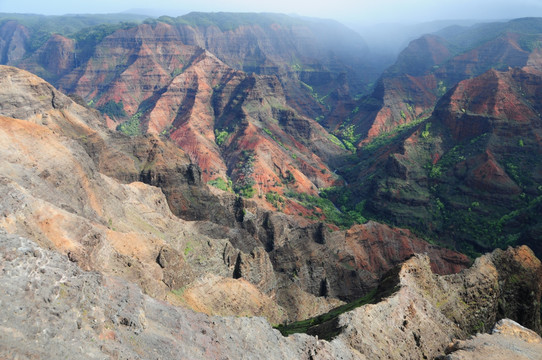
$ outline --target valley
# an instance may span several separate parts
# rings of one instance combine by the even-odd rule
[[[335,21],[265,13],[192,13],[177,17],[67,15],[59,17],[0,14],[0,251],[6,294],[0,302],[9,305],[9,324],[0,326],[0,357],[49,357],[142,358],[179,356],[183,358],[253,358],[326,359],[443,358],[467,345],[458,341],[499,326],[511,342],[524,325],[534,340],[521,351],[537,354],[541,330],[542,258],[542,19],[534,18],[444,28],[411,41],[388,69],[379,68],[362,36]]]

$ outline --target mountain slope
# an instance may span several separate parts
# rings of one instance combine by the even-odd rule
[[[538,61],[540,54],[538,45],[542,35],[541,19],[528,18],[502,23],[487,24],[464,28],[452,28],[440,31],[437,35],[427,35],[411,42],[407,48],[401,52],[395,64],[382,75],[375,87],[373,94],[360,100],[357,112],[350,115],[350,120],[363,140],[366,136],[370,139],[392,131],[398,126],[428,117],[431,113],[438,99],[449,89],[453,87],[460,81],[480,75],[492,68],[503,71],[510,67],[521,67]]]
[[[135,282],[149,295],[214,314],[231,315],[261,315],[276,323],[316,315],[367,293],[387,270],[417,252],[428,252],[434,268],[439,273],[458,272],[470,262],[464,255],[428,244],[408,232],[376,223],[361,225],[349,231],[330,231],[324,223],[311,223],[300,218],[270,211],[253,202],[226,192],[212,191],[202,182],[200,168],[189,160],[189,156],[173,144],[154,135],[129,137],[109,130],[98,112],[78,105],[44,81],[23,70],[2,66],[0,70],[0,95],[1,111],[0,130],[2,179],[0,184],[1,208],[0,226],[9,232],[31,237],[42,246],[57,250],[84,269],[99,271]],[[201,301],[198,294],[214,289]],[[224,303],[223,298],[243,299]]]
[[[35,50],[25,52],[21,59],[15,56],[9,63],[23,67],[52,81],[64,91],[78,96],[107,115],[109,126],[130,134],[151,133],[171,138],[203,169],[202,178],[224,189],[257,199],[262,205],[309,217],[323,218],[283,196],[292,192],[317,196],[319,189],[341,184],[334,172],[340,157],[348,152],[344,144],[315,121],[335,111],[342,112],[356,92],[362,91],[365,83],[362,68],[366,49],[360,37],[337,23],[271,14],[206,14],[196,13],[175,19],[165,17],[138,25],[125,23],[97,26],[67,35],[54,34]],[[12,20],[8,29],[16,25],[34,37],[34,28],[26,28]],[[330,40],[332,34],[340,34],[340,42]]]
[[[360,198],[368,197],[366,209],[381,219],[397,224],[408,225],[468,251],[477,251],[519,243],[538,244],[530,229],[539,228],[539,220],[529,220],[527,213],[537,210],[540,201],[542,178],[541,149],[542,109],[538,100],[542,93],[542,76],[534,67],[514,69],[503,72],[491,70],[478,77],[460,82],[441,99],[431,117],[420,124],[396,134],[387,141],[375,143],[359,154],[360,164],[350,170],[349,182],[359,182],[354,186]]]

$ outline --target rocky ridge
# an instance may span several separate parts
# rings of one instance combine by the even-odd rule
[[[542,339],[538,334],[509,319],[503,319],[497,323],[490,334],[480,334],[467,340],[454,342],[446,351],[451,354],[438,358],[444,360],[471,360],[486,359],[490,357],[495,360],[516,358],[519,359],[537,360],[542,352]]]
[[[126,358],[176,357],[187,358],[321,359],[401,359],[406,357],[414,359],[431,358],[444,354],[445,347],[455,338],[464,339],[473,332],[471,326],[482,320],[496,320],[503,316],[502,311],[513,318],[520,313],[515,310],[524,305],[534,310],[528,325],[540,332],[540,281],[532,282],[534,274],[539,281],[542,268],[539,262],[527,248],[510,249],[479,258],[473,268],[459,274],[440,277],[431,273],[427,257],[416,256],[406,262],[394,276],[401,286],[396,293],[376,304],[363,306],[341,316],[338,321],[340,331],[331,342],[301,333],[284,337],[262,318],[212,317],[163,303],[143,294],[136,286],[118,278],[82,270],[65,256],[39,247],[32,241],[0,231],[0,251],[4,289],[0,298],[4,320],[0,329],[0,355],[10,357]],[[500,324],[500,344],[508,342],[522,345],[508,350],[510,354],[536,353],[541,338],[526,330],[505,331]],[[509,274],[501,272],[501,265],[508,262],[518,264],[522,270],[513,274],[522,281],[528,281],[535,287],[527,287],[533,296],[526,298],[517,292],[503,302],[508,282],[512,282]],[[466,343],[456,342],[453,349],[465,348]],[[449,358],[462,358],[460,352],[450,354]],[[527,344],[524,339],[534,339],[533,343]]]

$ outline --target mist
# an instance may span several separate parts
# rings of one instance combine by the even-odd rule
[[[271,12],[312,17],[333,19],[343,23],[360,34],[367,44],[375,60],[375,66],[383,68],[393,63],[398,53],[412,40],[426,33],[432,33],[451,25],[469,26],[478,22],[501,21],[523,17],[542,17],[542,2],[538,0],[517,0],[513,2],[501,0],[383,0],[377,2],[370,0],[343,0],[325,1],[291,0],[254,1],[250,0],[230,0],[226,2],[217,0],[201,0],[197,2],[181,2],[173,0],[153,0],[151,9],[147,0],[96,0],[90,1],[54,0],[46,2],[39,0],[0,0],[0,13],[28,13],[50,15],[79,14],[127,13],[157,17],[162,15],[179,16],[195,11],[208,12]]]
[[[352,0],[319,1],[297,0],[279,0],[255,2],[251,0],[231,0],[227,2],[215,0],[201,0],[197,2],[182,2],[170,0],[154,0],[151,8],[147,0],[119,0],[115,1],[105,0],[82,1],[62,0],[44,2],[40,0],[0,0],[0,12],[31,13],[53,15],[84,13],[106,13],[133,12],[153,16],[165,15],[176,16],[193,11],[216,12],[220,11],[235,12],[275,12],[315,17],[335,19],[351,26],[365,27],[381,23],[394,23],[409,24],[439,20],[459,19],[463,20],[474,19],[481,20],[514,18],[532,16],[542,16],[542,2],[535,0],[517,0],[513,2],[500,0],[405,0],[381,0],[377,2],[366,0],[357,1]]]

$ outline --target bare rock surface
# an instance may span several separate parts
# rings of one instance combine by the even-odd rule
[[[329,343],[304,334],[285,338],[262,318],[224,317],[212,317],[186,309],[173,307],[141,293],[138,287],[121,279],[83,271],[61,254],[40,248],[32,241],[0,231],[1,279],[3,290],[0,294],[1,315],[0,330],[0,357],[31,359],[43,358],[98,359],[312,359],[354,359],[344,343],[338,341]]]
[[[263,318],[216,317],[169,305],[143,294],[137,286],[117,277],[83,271],[65,255],[41,248],[34,242],[0,230],[0,275],[4,290],[0,294],[0,357],[15,358],[92,358],[96,359],[121,358],[146,359],[163,358],[200,359],[426,359],[444,355],[447,345],[455,339],[466,339],[470,333],[468,323],[486,315],[483,309],[490,309],[500,300],[500,295],[487,299],[484,289],[469,283],[469,279],[489,277],[488,284],[497,279],[504,257],[509,261],[522,251],[525,259],[533,261],[526,267],[540,270],[540,263],[529,257],[529,251],[521,248],[484,256],[473,268],[456,275],[440,276],[431,273],[427,256],[415,256],[390,275],[388,286],[394,287],[394,281],[398,280],[396,293],[377,303],[360,307],[339,317],[337,324],[339,332],[332,341],[320,340],[315,336],[296,334],[284,337]],[[489,351],[489,346],[497,346],[514,358],[535,359],[541,341],[536,333],[505,321],[498,325],[494,335],[482,335],[464,342],[456,342],[455,349],[459,352],[449,354],[449,359],[479,359],[475,357],[455,357],[471,351],[471,344],[479,343],[482,351]],[[452,291],[461,299],[448,298],[457,306],[471,295],[469,318],[451,317],[435,299],[447,291]],[[515,302],[522,304],[530,301],[516,296]],[[527,270],[517,276],[531,276]],[[536,294],[540,289],[529,289]],[[540,317],[535,311],[531,317]]]
[[[393,285],[393,278],[397,276],[398,290],[395,294],[374,305],[367,305],[342,315],[333,324],[324,324],[308,332],[322,335],[335,331],[340,331],[338,338],[343,339],[350,347],[372,359],[419,359],[434,358],[444,352],[448,343],[455,339],[465,339],[470,335],[482,331],[488,331],[495,322],[506,317],[519,321],[524,325],[540,333],[540,296],[542,289],[542,265],[529,248],[524,246],[517,248],[510,248],[506,251],[498,250],[478,258],[472,267],[457,274],[440,276],[431,272],[428,257],[416,255],[401,266],[396,275],[392,274],[389,279]],[[520,283],[529,291],[510,291],[510,287]],[[508,272],[511,267],[516,270],[512,273]],[[531,314],[527,320],[525,314]]]
[[[521,360],[538,360],[542,358],[542,338],[536,333],[509,319],[503,319],[496,324],[491,334],[479,334],[467,340],[454,342],[449,348],[450,354],[439,359],[446,360],[483,360],[487,359],[500,360],[516,359]]]

